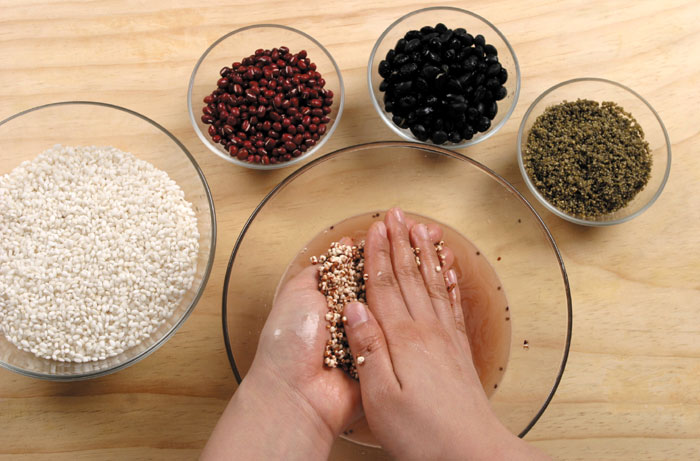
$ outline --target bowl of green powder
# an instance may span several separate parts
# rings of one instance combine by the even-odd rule
[[[580,78],[563,82],[547,90],[534,101],[524,116],[518,132],[518,163],[525,182],[532,193],[549,211],[566,220],[580,225],[599,226],[618,224],[634,218],[650,207],[660,195],[669,176],[671,161],[671,146],[668,134],[660,117],[647,101],[628,87],[612,81],[598,78]]]

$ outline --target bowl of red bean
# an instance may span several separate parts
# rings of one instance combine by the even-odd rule
[[[316,153],[332,135],[343,112],[344,100],[344,86],[340,70],[332,56],[320,42],[302,31],[282,25],[263,24],[244,27],[231,32],[216,40],[200,57],[191,75],[188,91],[188,108],[191,122],[197,134],[206,147],[220,157],[232,163],[255,169],[274,169],[293,165]]]
[[[395,21],[380,35],[370,55],[367,73],[371,101],[382,119],[396,134],[405,139],[452,148],[462,148],[481,142],[496,133],[506,122],[516,106],[520,89],[520,70],[514,51],[504,35],[486,19],[469,11],[452,7],[429,7],[409,13]]]

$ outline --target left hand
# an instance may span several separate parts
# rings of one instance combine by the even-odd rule
[[[306,268],[288,282],[280,291],[262,331],[255,359],[246,379],[258,381],[262,385],[284,385],[288,394],[299,399],[299,404],[309,406],[319,422],[326,426],[335,438],[350,423],[362,415],[359,384],[340,369],[328,369],[323,364],[324,349],[329,336],[326,326],[325,314],[328,310],[325,298],[318,289],[318,266]]]

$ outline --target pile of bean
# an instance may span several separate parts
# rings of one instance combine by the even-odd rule
[[[504,85],[508,77],[508,71],[499,64],[498,50],[492,45],[487,43],[482,35],[471,36],[464,28],[450,29],[440,22],[434,27],[429,26],[407,32],[387,54],[385,59],[379,63],[378,70],[383,80],[378,88],[384,93],[384,106],[386,111],[393,114],[392,120],[399,128],[408,129],[420,141],[431,140],[434,144],[455,143],[471,139],[476,133],[488,131],[498,110],[497,102],[508,94]]]
[[[584,218],[598,217],[624,208],[647,184],[651,173],[652,157],[642,128],[632,115],[614,102],[579,99],[575,101],[567,101],[548,107],[538,116],[529,132],[523,158],[525,168],[534,185],[548,202],[567,213]]]
[[[202,122],[210,125],[208,132],[214,142],[222,145],[231,156],[250,163],[271,164],[285,162],[301,155],[317,143],[326,131],[334,95],[332,91],[324,88],[326,82],[317,70],[316,64],[310,61],[305,50],[293,54],[286,46],[269,50],[259,49],[252,55],[221,69],[216,89],[204,99]]]

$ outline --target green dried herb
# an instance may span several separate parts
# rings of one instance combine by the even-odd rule
[[[599,216],[616,211],[626,206],[646,185],[650,177],[652,158],[641,126],[631,115],[613,102],[606,101],[601,104],[596,101],[581,99],[574,102],[565,102],[547,108],[535,121],[528,135],[526,148],[523,157],[525,168],[534,185],[548,202],[566,213],[586,218]]]

